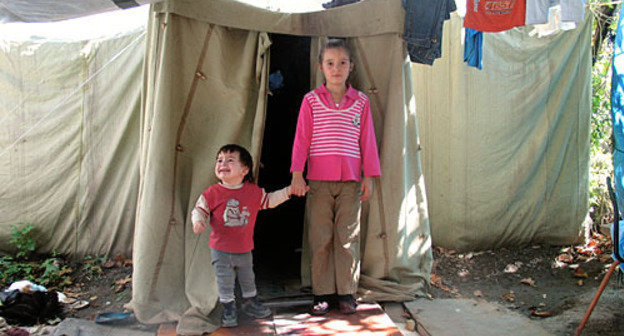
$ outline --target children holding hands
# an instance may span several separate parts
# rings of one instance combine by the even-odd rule
[[[253,183],[251,154],[243,147],[231,144],[222,147],[217,154],[215,173],[220,182],[207,188],[198,199],[191,215],[194,233],[198,234],[211,225],[210,242],[213,264],[216,270],[219,299],[223,305],[222,326],[233,327],[238,325],[234,291],[235,279],[239,280],[243,297],[242,310],[252,317],[263,318],[271,315],[271,311],[257,299],[252,257],[254,227],[258,211],[275,207],[289,199],[290,195],[303,196],[307,194],[305,213],[308,223],[311,264],[311,278],[314,301],[310,314],[321,315],[328,313],[333,303],[337,301],[339,310],[346,314],[355,313],[357,306],[354,296],[358,288],[360,268],[360,203],[369,199],[373,190],[373,178],[380,176],[381,172],[368,96],[346,83],[353,68],[352,53],[343,39],[331,39],[321,48],[318,65],[326,80],[324,84],[305,95],[300,108],[293,148],[291,166],[292,180],[290,186],[269,193]],[[308,184],[303,177],[306,164]]]
[[[242,311],[255,318],[265,318],[272,314],[270,309],[263,305],[257,298],[252,256],[254,227],[258,211],[275,207],[289,199],[292,189],[288,187],[268,193],[254,183],[252,171],[253,167],[252,157],[246,149],[233,143],[222,147],[218,152],[215,167],[215,175],[221,182],[207,188],[200,196],[191,214],[194,233],[199,234],[210,225],[212,229],[210,235],[210,244],[212,255],[212,263],[216,269],[219,299],[224,308],[222,316],[222,327],[233,327],[238,325],[234,290],[236,277],[238,278],[243,298]]]

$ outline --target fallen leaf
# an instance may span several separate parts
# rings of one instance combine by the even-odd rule
[[[577,283],[578,286],[583,286],[584,284],[584,283],[583,279],[579,279]]]
[[[611,256],[607,254],[604,254],[600,256],[600,261],[603,263],[610,262],[612,258]]]
[[[574,277],[579,278],[588,278],[588,274],[580,267],[579,267],[575,270],[574,275]]]
[[[124,285],[132,282],[132,278],[131,276],[123,279],[116,280],[115,283],[116,284],[120,285]]]
[[[76,298],[77,298],[84,293],[65,292],[63,292],[67,297]]]
[[[67,304],[71,304],[77,301],[77,299],[75,298],[65,296],[63,299],[59,298],[59,302]]]
[[[503,299],[509,302],[514,302],[515,300],[515,293],[512,291],[509,292],[502,295]]]
[[[87,307],[89,304],[89,302],[85,300],[80,300],[68,305],[71,310],[78,310]]]
[[[520,282],[524,284],[528,285],[532,287],[538,287],[535,284],[534,280],[530,278],[524,278],[523,280],[522,278]]]
[[[461,277],[465,277],[471,273],[468,270],[464,269],[462,269],[459,273],[458,271],[458,276]]]
[[[552,265],[551,267],[554,268],[567,268],[568,266],[568,264],[560,261],[559,260],[555,260]]]
[[[435,284],[441,282],[441,277],[434,273],[431,273],[430,276],[430,282],[431,284]]]
[[[447,286],[443,284],[442,278],[436,274],[432,273],[430,276],[430,281],[431,285],[432,285],[443,290],[447,292],[449,292],[451,291]]]
[[[475,290],[473,293],[474,296],[477,297],[483,297],[483,293],[479,290]]]
[[[548,311],[543,311],[535,309],[530,311],[530,315],[543,318],[552,316],[550,315],[552,314]]]
[[[114,261],[123,261],[127,258],[122,254],[116,254],[113,258]]]
[[[115,266],[115,262],[113,260],[109,260],[103,264],[102,263],[102,267],[109,269]]]
[[[504,272],[507,273],[516,273],[518,270],[518,266],[517,266],[513,264],[509,264],[505,267]]]
[[[93,296],[88,299],[91,301],[96,301],[98,298],[98,296]]]
[[[574,257],[571,255],[567,253],[563,253],[559,255],[556,260],[559,261],[566,263],[571,263],[574,261]]]

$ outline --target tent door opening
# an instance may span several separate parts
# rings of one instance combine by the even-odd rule
[[[267,104],[265,127],[258,180],[258,185],[269,191],[280,189],[290,184],[291,179],[290,168],[292,147],[301,99],[310,89],[310,38],[289,35],[271,34],[269,93]],[[258,214],[254,238],[254,261],[257,281],[261,294],[269,296],[280,296],[279,290],[299,288],[301,251],[305,198],[293,197],[289,201],[275,208],[262,211]]]

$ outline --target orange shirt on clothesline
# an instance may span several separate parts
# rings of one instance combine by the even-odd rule
[[[466,9],[466,15],[464,21],[464,27],[470,28],[478,31],[487,32],[497,32],[507,30],[519,26],[525,25],[525,16],[526,0],[467,0]]]

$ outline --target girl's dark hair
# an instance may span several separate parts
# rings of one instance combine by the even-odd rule
[[[253,160],[251,155],[244,147],[234,144],[228,144],[221,147],[217,153],[217,159],[220,153],[231,153],[235,152],[239,153],[239,158],[241,163],[249,169],[243,180],[249,182],[253,182]]]
[[[352,62],[352,52],[345,39],[335,38],[330,38],[322,46],[319,53],[319,63],[322,63],[323,61],[324,52],[328,49],[335,49],[340,48],[344,49],[347,53],[349,57],[349,58]]]

